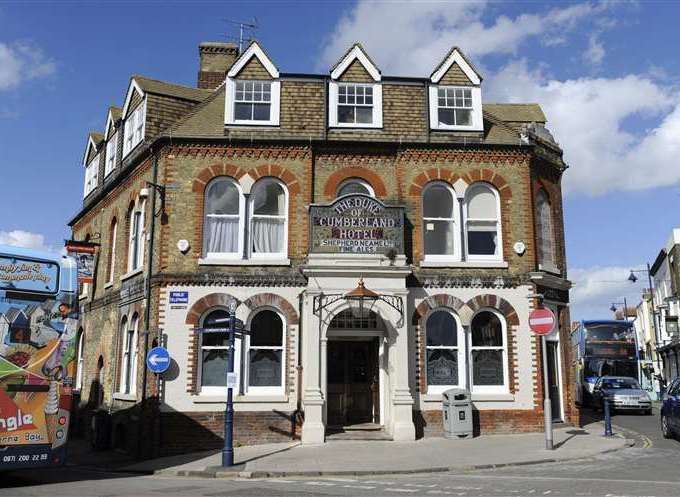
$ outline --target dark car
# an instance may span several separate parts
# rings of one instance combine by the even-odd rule
[[[635,378],[618,376],[602,376],[596,382],[593,391],[593,407],[603,409],[605,397],[609,401],[611,410],[630,410],[641,411],[648,415],[652,415],[652,404],[651,399],[647,393],[641,387]]]
[[[661,410],[661,427],[664,438],[671,438],[680,433],[680,377],[676,377],[669,386],[664,395]]]

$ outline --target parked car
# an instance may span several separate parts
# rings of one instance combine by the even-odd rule
[[[671,438],[680,432],[680,377],[676,377],[668,387],[664,395],[661,410],[661,425],[662,433],[665,438]]]
[[[597,409],[604,409],[604,403],[605,397],[610,403],[610,409],[623,410],[630,410],[641,411],[648,415],[652,415],[652,403],[651,399],[645,390],[643,390],[638,382],[635,378],[619,376],[602,376],[596,382],[593,391],[593,406]]]

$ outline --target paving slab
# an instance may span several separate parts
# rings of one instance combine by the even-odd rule
[[[213,478],[246,478],[335,475],[359,475],[407,473],[418,473],[467,470],[514,465],[523,465],[585,458],[631,446],[633,442],[620,436],[606,438],[602,436],[602,425],[594,424],[584,428],[562,428],[554,431],[554,451],[546,450],[543,433],[483,436],[471,439],[452,440],[441,438],[427,438],[412,442],[374,441],[334,441],[318,446],[303,445],[297,442],[241,447],[235,449],[235,468],[220,468],[221,453],[217,451],[154,459],[121,468],[122,471],[144,472],[161,475]]]

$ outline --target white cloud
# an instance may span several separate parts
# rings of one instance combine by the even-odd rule
[[[598,194],[614,190],[636,190],[676,184],[680,181],[680,171],[676,159],[680,153],[680,94],[656,83],[649,76],[633,74],[617,78],[583,78],[561,81],[545,76],[542,72],[529,70],[526,60],[510,62],[493,77],[488,79],[484,90],[487,99],[509,102],[540,102],[549,121],[548,125],[565,152],[565,159],[571,167],[565,175],[565,191]],[[626,129],[625,124],[643,118],[651,119],[655,123],[652,128],[636,134]]]
[[[356,40],[362,43],[384,73],[407,75],[426,75],[431,73],[434,67],[453,45],[459,46],[469,55],[477,58],[490,54],[499,53],[516,54],[522,43],[537,36],[544,45],[563,44],[566,34],[577,26],[578,22],[585,19],[590,20],[597,14],[608,8],[607,4],[580,3],[564,8],[557,8],[538,14],[522,14],[516,17],[500,16],[487,25],[482,18],[487,6],[486,2],[466,0],[454,2],[381,2],[370,0],[362,0],[350,11],[341,18],[333,32],[322,49],[319,65],[319,70],[327,70]]]
[[[0,244],[8,245],[39,250],[54,251],[53,247],[49,245],[46,245],[44,235],[21,230],[14,230],[12,231],[0,231]]]
[[[47,76],[53,74],[56,69],[56,63],[50,58],[38,47],[31,43],[25,42],[19,42],[10,44],[0,42],[0,91],[14,88],[20,85],[24,81]]]
[[[588,268],[569,269],[569,277],[574,285],[570,293],[571,303],[570,313],[572,320],[607,318],[612,318],[613,314],[610,308],[613,302],[621,303],[625,299],[629,307],[633,308],[640,302],[643,286],[641,282],[634,284],[627,280],[631,267],[617,266],[596,266]],[[616,308],[623,308],[620,304]]]
[[[596,66],[601,64],[603,60],[606,53],[604,46],[597,34],[592,34],[589,38],[589,42],[587,50],[584,52],[583,56],[584,60],[592,65]]]

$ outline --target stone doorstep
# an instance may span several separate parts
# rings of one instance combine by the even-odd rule
[[[205,470],[178,470],[166,469],[149,472],[157,476],[232,479],[282,478],[291,477],[306,477],[313,478],[329,476],[370,476],[408,474],[420,474],[462,471],[468,471],[503,468],[517,466],[526,466],[550,463],[573,461],[588,460],[596,455],[616,452],[634,446],[635,440],[624,438],[622,447],[606,449],[587,456],[579,456],[563,458],[557,457],[548,457],[535,460],[490,464],[448,466],[394,470],[326,471],[243,471],[245,464],[235,466],[232,470],[217,466],[206,467]]]

